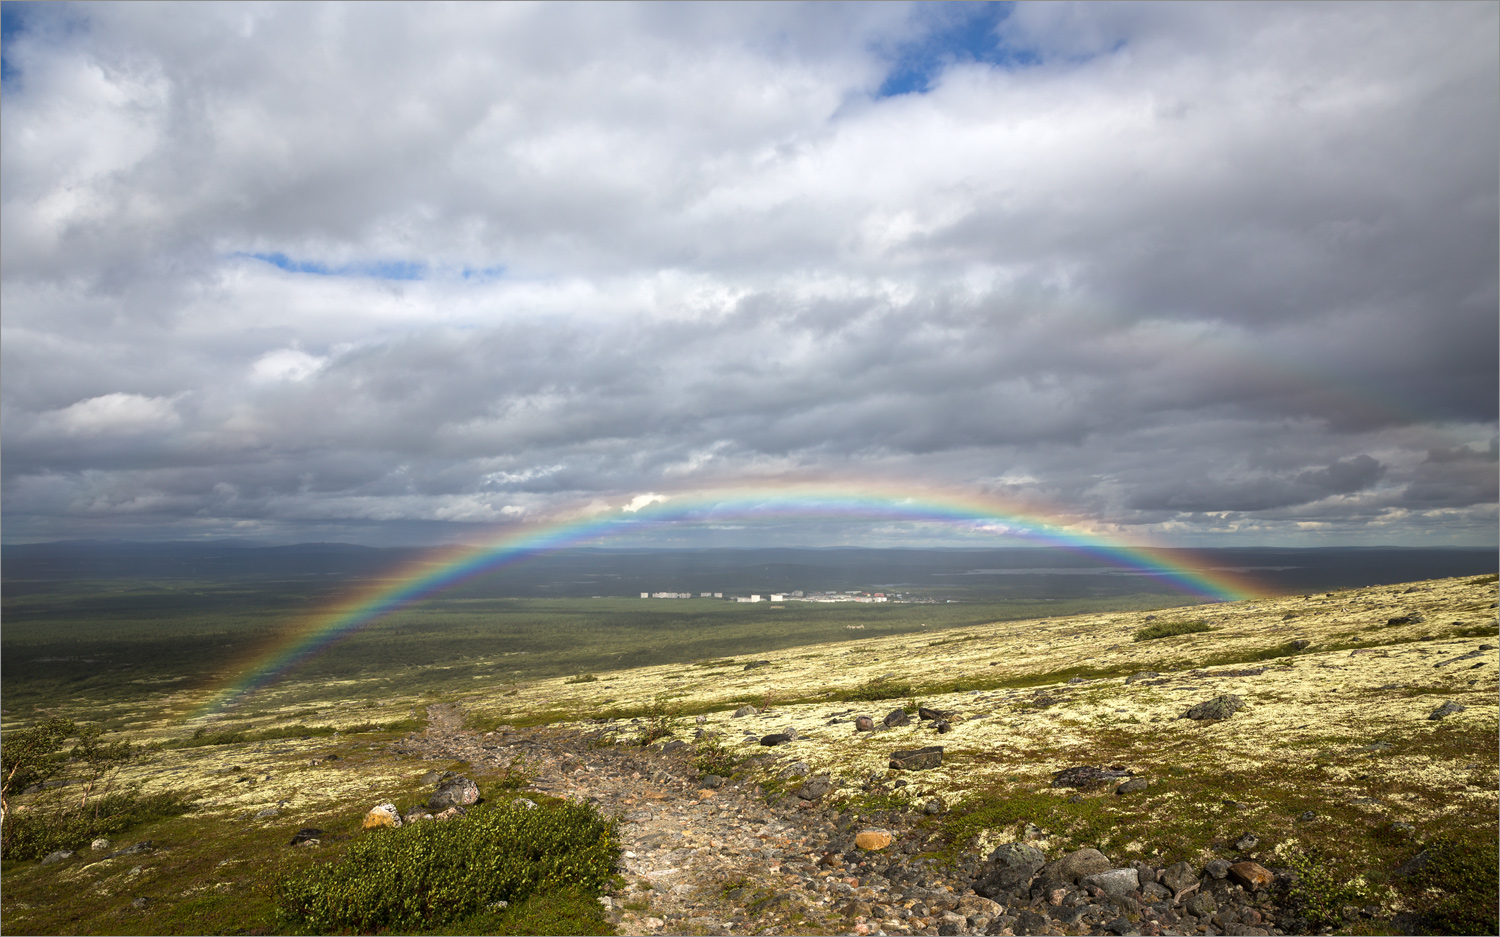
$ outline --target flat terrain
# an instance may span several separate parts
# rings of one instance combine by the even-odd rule
[[[1266,909],[1305,929],[1373,933],[1401,930],[1445,898],[1441,887],[1416,890],[1395,870],[1436,842],[1495,843],[1497,803],[1496,585],[1493,577],[1429,581],[1246,602],[986,622],[976,606],[897,606],[863,618],[799,619],[747,650],[741,637],[675,646],[706,627],[695,611],[637,640],[641,654],[676,657],[647,667],[608,667],[609,605],[578,607],[568,636],[587,645],[569,659],[565,644],[535,652],[558,675],[538,680],[501,653],[405,662],[412,678],[380,676],[373,658],[297,679],[207,718],[190,715],[206,691],[142,663],[146,677],[109,676],[110,700],[91,711],[134,740],[159,744],[119,772],[116,786],[192,795],[193,811],[128,832],[158,847],[145,856],[95,861],[85,852],[55,865],[6,860],[2,910],[10,932],[262,932],[273,925],[271,883],[287,870],[338,856],[373,803],[421,800],[431,771],[464,771],[494,796],[523,776],[536,796],[588,800],[622,815],[623,873],[605,916],[626,933],[841,931],[937,933],[936,899],[849,898],[828,882],[856,879],[851,889],[894,888],[895,872],[817,865],[827,851],[853,855],[852,833],[871,823],[896,834],[904,856],[959,893],[989,847],[1023,839],[1053,858],[1090,845],[1119,863],[1166,864],[1248,856],[1275,870],[1302,870],[1300,906]],[[1149,782],[1130,796],[1052,788],[1061,769],[1114,764]],[[88,685],[43,707],[41,689],[17,712],[7,676],[6,734],[45,711],[90,719]],[[922,706],[949,712],[949,732],[927,720],[858,733],[853,720]],[[900,772],[887,767],[892,751],[943,745],[941,767]],[[1180,718],[1191,706],[1231,693],[1246,706],[1220,722]],[[421,624],[460,614],[446,605],[389,624],[421,650]],[[320,852],[287,847],[292,832],[307,825],[331,831]],[[731,779],[719,794],[698,793],[709,761]],[[73,637],[61,629],[26,653],[53,657]],[[805,778],[827,776],[829,790],[812,801],[797,797]],[[768,607],[743,620],[747,634],[778,621]],[[760,739],[791,728],[796,739],[768,748]],[[20,799],[35,810],[66,787]],[[6,666],[19,657],[7,619]],[[1249,851],[1232,846],[1248,830],[1259,842]],[[1099,932],[1082,916],[1066,932]],[[1461,706],[1443,719],[1429,718],[1445,702]],[[766,890],[791,897],[766,905]]]

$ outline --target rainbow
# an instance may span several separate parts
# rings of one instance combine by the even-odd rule
[[[992,497],[878,488],[852,489],[846,484],[781,483],[637,495],[619,506],[595,503],[549,522],[520,525],[483,544],[442,548],[295,627],[214,693],[197,715],[223,710],[275,681],[340,640],[387,615],[480,574],[544,553],[597,542],[644,529],[741,521],[832,519],[846,521],[901,521],[1070,549],[1134,570],[1189,593],[1220,602],[1259,597],[1268,594],[1240,576],[1194,568],[1155,547],[1127,545],[1089,525],[1005,503]]]

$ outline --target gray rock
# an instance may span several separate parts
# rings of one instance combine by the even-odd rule
[[[1103,925],[1106,932],[1124,937],[1139,937],[1140,933],[1127,917],[1121,916],[1113,919]]]
[[[1183,713],[1182,718],[1200,721],[1214,721],[1226,719],[1235,713],[1245,708],[1246,704],[1242,698],[1233,694],[1223,694],[1207,701],[1196,704]]]
[[[831,779],[828,775],[820,775],[808,779],[802,785],[798,792],[798,798],[810,801],[820,799],[831,790],[833,785]]]
[[[1226,860],[1216,858],[1208,862],[1205,866],[1205,872],[1215,879],[1222,880],[1227,877],[1231,864]]]
[[[1097,887],[1112,898],[1119,898],[1136,891],[1139,886],[1138,872],[1132,868],[1116,868],[1086,876],[1080,881],[1080,885]]]
[[[1304,639],[1298,639],[1290,642],[1290,645],[1293,649],[1298,651],[1305,650],[1311,646],[1311,641]]]
[[[101,851],[110,850],[112,843],[106,838],[101,837],[93,840],[89,848],[94,851]]]
[[[254,815],[254,819],[266,819],[278,817],[280,813],[279,809],[272,807],[268,807],[257,811]]]
[[[941,766],[943,754],[943,746],[929,746],[916,750],[897,751],[890,754],[889,767],[893,769],[908,770],[915,770],[935,768]]]
[[[431,811],[440,812],[454,806],[469,806],[479,801],[479,790],[475,782],[466,777],[458,776],[443,781],[429,799],[427,806]]]
[[[1197,892],[1185,900],[1184,907],[1188,912],[1199,918],[1205,918],[1210,917],[1217,912],[1217,906],[1213,896],[1203,892]]]
[[[979,895],[998,901],[1004,901],[1027,890],[1034,875],[1045,865],[1045,857],[1036,847],[1023,843],[1008,843],[998,847],[989,854],[986,868],[974,885],[974,889]]]
[[[791,742],[791,736],[781,733],[775,733],[764,736],[760,739],[761,746],[773,747]]]
[[[1129,780],[1117,787],[1114,793],[1122,796],[1127,794],[1141,791],[1148,788],[1149,782],[1144,778],[1135,777]]]
[[[722,787],[725,779],[719,775],[711,773],[703,776],[700,782],[704,788],[715,789]]]
[[[59,849],[50,853],[40,861],[40,865],[52,865],[66,860],[74,856],[74,851]]]
[[[778,773],[778,777],[784,780],[793,777],[807,777],[811,772],[811,768],[806,762],[798,761],[785,767]]]
[[[517,798],[513,803],[516,805],[528,810],[537,809],[538,804],[528,798]]]
[[[151,905],[151,899],[146,896],[140,896],[132,900],[131,907],[137,910],[143,910],[147,908]]]
[[[1164,871],[1162,878],[1162,884],[1172,891],[1174,897],[1189,888],[1199,883],[1198,875],[1187,862],[1177,862],[1167,867]]]
[[[1409,877],[1423,871],[1427,866],[1431,857],[1427,850],[1423,850],[1397,868],[1395,874],[1402,877]]]
[[[1102,853],[1092,848],[1083,848],[1068,854],[1042,867],[1038,877],[1077,884],[1084,877],[1105,871],[1111,868],[1111,863]]]
[[[1151,671],[1141,671],[1128,676],[1125,680],[1126,685],[1132,684],[1142,680],[1156,678],[1160,676],[1159,672]]]
[[[1234,848],[1241,852],[1246,852],[1254,849],[1259,845],[1260,841],[1258,837],[1252,832],[1246,831],[1240,838],[1235,841]]]
[[[942,812],[943,805],[941,800],[933,798],[926,803],[923,808],[924,815],[936,815]]]
[[[734,717],[743,717],[756,715],[758,712],[757,708],[752,705],[746,705],[737,709],[733,714]]]
[[[153,841],[148,840],[137,843],[131,846],[114,852],[109,854],[104,858],[115,858],[120,856],[133,855],[154,851],[156,847]]]
[[[1451,700],[1444,703],[1436,709],[1428,716],[1428,720],[1439,721],[1450,715],[1465,711],[1466,707]]]
[[[1318,815],[1315,811],[1307,810],[1298,816],[1297,820],[1301,822],[1310,822],[1318,819]]]
[[[1174,894],[1171,890],[1162,884],[1152,881],[1142,885],[1140,889],[1144,897],[1150,902],[1170,900]]]
[[[1107,768],[1095,766],[1082,765],[1063,769],[1054,774],[1051,786],[1055,788],[1072,788],[1084,790],[1091,790],[1105,787],[1114,780],[1132,777],[1132,772],[1119,765],[1111,766]]]
[[[1050,923],[1044,915],[1030,910],[1022,910],[1017,914],[1015,922],[1012,926],[1015,934],[1019,937],[1032,937],[1032,935],[1044,935],[1049,933],[1051,929]]]
[[[881,722],[888,728],[909,725],[911,720],[907,713],[903,709],[898,707],[886,715]]]
[[[689,747],[687,742],[675,738],[664,743],[661,748],[661,752],[665,754],[671,754]]]
[[[867,715],[860,715],[854,721],[856,732],[866,732],[873,731],[874,727],[874,722],[873,718]]]

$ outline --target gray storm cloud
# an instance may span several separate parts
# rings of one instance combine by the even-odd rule
[[[1499,27],[1495,5],[1021,5],[999,11],[929,5],[211,5],[65,4],[8,9],[0,148],[4,535],[11,541],[83,536],[443,539],[581,502],[763,475],[915,479],[1057,505],[1136,535],[1189,543],[1494,543],[1496,533]],[[895,78],[916,67],[923,81],[892,94]]]

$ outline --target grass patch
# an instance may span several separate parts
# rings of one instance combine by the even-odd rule
[[[318,933],[431,930],[499,910],[497,903],[503,901],[521,906],[535,895],[569,892],[596,896],[610,879],[619,854],[615,822],[602,818],[592,806],[554,802],[532,808],[516,804],[477,807],[464,817],[442,822],[417,823],[365,836],[352,845],[342,859],[285,877],[276,887],[279,924],[294,930]],[[536,914],[546,914],[546,905],[532,905]]]
[[[1138,642],[1188,634],[1210,632],[1215,630],[1204,621],[1176,621],[1174,622],[1158,622],[1142,628],[1136,631],[1133,636],[1133,641]]]
[[[1424,931],[1433,934],[1500,934],[1500,919],[1495,898],[1496,873],[1500,858],[1494,839],[1465,841],[1448,834],[1429,844],[1426,851],[1428,857],[1424,867],[1411,878],[1408,888],[1418,897],[1424,892],[1437,891],[1437,901],[1426,917]]]

